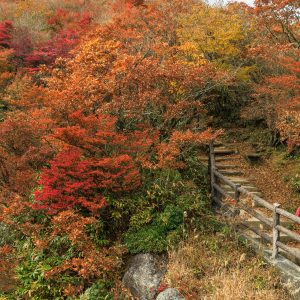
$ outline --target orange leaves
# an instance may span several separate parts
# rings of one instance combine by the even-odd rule
[[[174,131],[168,143],[161,143],[158,147],[158,166],[162,168],[185,168],[184,158],[186,153],[195,147],[207,144],[221,134],[222,132],[221,130],[214,132],[209,129],[203,132],[197,132],[195,133],[189,130],[182,132],[178,131]]]
[[[300,145],[299,127],[300,129],[299,111],[300,99],[299,95],[300,89],[300,85],[299,76],[300,72],[299,55],[299,3],[293,0],[277,1],[261,0],[257,0],[254,11],[257,25],[262,28],[261,33],[257,34],[253,44],[253,53],[260,61],[263,79],[255,86],[260,112],[264,111],[264,115],[271,130],[280,134],[281,141],[286,143],[290,152]]]
[[[87,12],[83,14],[78,13],[64,9],[58,9],[48,20],[48,24],[51,26],[52,30],[57,32],[63,29],[69,28],[74,26],[76,24],[79,30],[80,25],[82,26],[87,25],[91,23],[91,16]]]
[[[185,132],[183,132],[175,131],[172,135],[170,140],[178,144],[190,143],[193,142],[199,144],[206,144],[217,137],[222,131],[218,131],[214,133],[209,129],[203,132],[199,132],[193,133],[193,132],[189,130]]]
[[[112,228],[126,228],[129,220],[122,220],[115,212],[135,205],[136,193],[149,173],[146,168],[184,168],[186,158],[195,148],[207,143],[218,134],[211,131],[198,132],[205,127],[205,110],[202,103],[213,87],[227,81],[227,72],[217,68],[208,62],[204,65],[188,63],[189,59],[179,48],[176,32],[178,14],[188,8],[186,0],[163,1],[153,4],[142,5],[142,1],[134,1],[109,23],[89,27],[90,18],[60,10],[49,21],[53,35],[50,41],[42,42],[35,46],[35,50],[19,51],[21,57],[26,55],[25,66],[42,71],[14,82],[9,88],[8,100],[13,110],[5,115],[5,119],[0,125],[0,178],[3,189],[3,202],[0,207],[5,223],[18,228],[32,243],[29,258],[37,252],[32,268],[39,268],[45,262],[46,266],[38,280],[43,281],[42,287],[54,284],[58,286],[53,293],[64,291],[63,297],[77,295],[97,280],[109,276],[120,265],[117,256],[122,256],[122,250],[106,246],[116,243],[107,233],[120,234],[124,232],[114,233]],[[3,73],[3,79],[9,79],[8,74]],[[49,67],[40,67],[44,62]],[[37,287],[34,296],[40,292]]]
[[[59,213],[59,214],[53,217],[52,222],[53,226],[53,230],[50,237],[54,238],[56,235],[67,234],[73,243],[83,243],[87,238],[85,234],[85,226],[95,223],[97,221],[93,218],[86,218],[78,214],[71,210],[67,210]]]
[[[98,249],[87,233],[87,226],[94,226],[98,221],[92,217],[85,217],[71,210],[66,210],[53,217],[47,226],[35,226],[38,224],[27,224],[27,231],[25,231],[26,236],[31,237],[35,247],[35,251],[39,251],[39,253],[43,253],[42,257],[48,257],[47,267],[43,271],[43,279],[45,282],[45,286],[52,287],[55,283],[55,288],[59,288],[64,291],[64,296],[73,296],[78,295],[94,281],[105,276],[105,278],[112,276],[113,272],[118,268],[120,263],[116,256],[123,254],[123,249],[114,247]],[[12,263],[8,259],[12,256],[11,248],[7,247],[0,248],[1,260],[0,269],[12,267]],[[66,275],[75,277],[77,281],[62,281],[60,277]],[[66,258],[56,260],[55,255],[61,255]],[[54,247],[56,243],[61,243],[58,241],[63,241],[63,245],[60,244],[59,248]],[[5,260],[6,265],[1,263]],[[43,265],[43,261],[38,262]],[[67,250],[67,255],[64,254]]]
[[[89,151],[92,153],[109,154],[111,147],[119,148],[123,146],[126,140],[125,136],[116,132],[116,118],[106,115],[94,115],[84,116],[81,111],[77,111],[68,116],[68,123],[66,127],[57,128],[52,136],[62,141],[67,145],[72,145]]]
[[[300,147],[300,116],[299,112],[300,96],[299,64],[297,60],[299,56],[298,50],[294,52],[287,51],[279,52],[277,58],[282,70],[279,74],[276,72],[265,79],[268,87],[266,90],[267,94],[271,95],[274,101],[273,104],[273,108],[276,113],[276,118],[274,122],[277,129],[280,133],[282,140],[287,142],[288,149],[291,153],[295,147]]]
[[[86,38],[75,52],[74,60],[69,60],[65,73],[58,76],[53,72],[53,78],[49,80],[49,97],[53,102],[58,98],[62,100],[54,105],[56,110],[61,106],[61,110],[84,109],[94,110],[98,113],[111,113],[115,115],[133,118],[142,122],[151,122],[151,119],[164,118],[164,111],[176,101],[186,102],[193,97],[192,92],[192,87],[201,89],[217,72],[211,68],[197,68],[193,66],[183,65],[173,48],[171,40],[175,38],[175,28],[176,20],[171,18],[162,22],[166,17],[162,12],[169,6],[164,2],[161,7],[151,6],[140,9],[135,9],[130,13],[122,15],[109,24],[94,29]],[[170,88],[169,84],[175,82],[176,87]]]
[[[53,151],[45,137],[49,133],[52,122],[42,111],[32,111],[30,115],[24,112],[16,112],[6,116],[7,117],[0,127],[0,149],[3,161],[3,168],[8,171],[7,180],[1,179],[4,180],[1,184],[13,191],[22,195],[27,194],[34,185],[36,176],[35,172],[53,155]]]
[[[0,271],[1,277],[7,276],[7,278],[9,278],[9,274],[13,272],[12,271],[14,268],[15,261],[14,260],[13,253],[14,255],[14,250],[11,246],[7,245],[5,245],[0,247]]]
[[[187,10],[186,1],[174,1],[173,10],[167,0],[157,4],[135,8],[125,11],[108,24],[96,26],[83,38],[80,44],[72,53],[72,58],[58,60],[49,78],[41,79],[47,87],[26,87],[22,96],[9,102],[16,107],[27,110],[32,115],[32,119],[25,118],[28,132],[22,127],[15,130],[16,138],[23,142],[15,148],[25,154],[24,158],[32,157],[36,161],[34,170],[40,170],[43,163],[49,160],[58,149],[66,151],[64,156],[58,159],[68,161],[67,154],[74,163],[67,166],[79,176],[73,183],[65,181],[69,201],[66,207],[75,204],[94,210],[91,205],[95,202],[101,206],[103,199],[101,190],[106,188],[113,192],[128,191],[136,189],[140,184],[138,167],[155,168],[157,146],[171,137],[168,151],[160,145],[159,160],[172,161],[172,156],[180,156],[182,143],[187,144],[196,138],[205,142],[205,134],[196,137],[189,129],[204,128],[204,111],[201,99],[205,97],[210,85],[223,81],[226,72],[217,70],[211,63],[201,66],[190,64],[184,64],[176,46],[176,13]],[[80,169],[85,180],[91,180],[91,191],[100,191],[99,199],[88,195],[71,196],[75,183],[79,183]],[[50,22],[58,31],[77,21],[73,15],[60,10]],[[45,171],[47,181],[52,175],[63,182],[56,168],[51,176]],[[38,147],[47,159],[43,161],[38,158]],[[25,135],[34,143],[34,147],[26,140]],[[180,137],[176,131],[182,131],[185,135]],[[51,202],[49,194],[44,200]],[[55,198],[55,202],[61,203],[61,199]],[[8,138],[13,133],[10,127]],[[36,127],[38,123],[42,123],[41,128]],[[2,128],[9,126],[7,121]],[[94,186],[96,178],[99,182]],[[143,123],[143,129],[138,127]],[[185,142],[178,140],[186,138]],[[54,165],[59,162],[53,160]],[[29,170],[21,169],[25,173]]]
[[[146,155],[147,151],[153,142],[150,136],[143,140],[137,140],[140,135],[137,131],[128,136],[116,132],[116,118],[104,115],[94,116],[96,115],[85,116],[80,112],[75,112],[68,117],[68,125],[65,127],[57,128],[53,136],[63,142],[61,146],[63,150],[50,163],[50,169],[45,169],[40,178],[39,183],[43,188],[35,193],[37,203],[34,208],[44,210],[50,214],[55,214],[59,211],[75,207],[87,209],[95,214],[106,204],[104,192],[114,193],[132,191],[139,187],[141,183],[139,171],[134,162],[133,157]]]
[[[82,291],[86,284],[116,269],[119,265],[119,263],[115,256],[118,253],[119,249],[111,248],[104,248],[98,250],[86,233],[86,226],[97,223],[97,220],[91,217],[84,217],[71,210],[61,212],[52,218],[52,232],[49,241],[59,236],[67,236],[78,255],[66,260],[59,265],[54,267],[45,273],[45,279],[48,280],[65,273],[74,272],[78,278],[80,284],[74,285],[65,285],[64,290],[65,295],[70,296],[77,295]]]
[[[300,92],[300,85],[298,81],[298,78],[294,75],[281,75],[283,76],[270,77],[266,80],[277,87],[284,89],[290,89],[293,91],[299,90]]]

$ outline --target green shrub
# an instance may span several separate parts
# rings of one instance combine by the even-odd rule
[[[160,253],[166,250],[168,245],[167,244],[166,237],[163,231],[163,228],[158,226],[151,225],[141,229],[137,231],[129,231],[125,236],[124,240],[126,245],[128,249],[131,254],[144,253],[152,252],[153,253]]]
[[[125,234],[124,240],[127,247],[130,253],[134,254],[142,252],[142,253],[146,253],[150,252],[155,253],[160,253],[167,250],[168,246],[169,246],[174,242],[178,242],[180,234],[183,232],[182,228],[184,221],[184,212],[180,208],[173,206],[167,206],[165,210],[161,213],[157,213],[154,219],[151,224],[144,226],[137,230],[131,229]]]
[[[186,161],[188,167],[180,172],[177,170],[159,170],[146,174],[148,184],[136,199],[132,200],[137,204],[131,214],[128,229],[123,236],[125,244],[131,254],[152,252],[153,253],[160,253],[166,251],[168,247],[178,244],[184,237],[186,231],[192,226],[196,226],[199,221],[200,225],[204,219],[201,217],[207,213],[208,201],[206,188],[207,180],[207,169],[195,157],[187,156]]]
[[[16,234],[10,227],[3,223],[0,223],[0,247],[8,244],[9,245],[13,245],[13,244],[16,239]]]
[[[291,176],[289,179],[290,184],[294,191],[299,192],[300,192],[300,172],[298,175],[298,172],[295,176]]]
[[[113,300],[114,298],[113,294],[110,292],[113,287],[114,284],[112,282],[108,281],[101,280],[96,282],[81,295],[78,300]]]
[[[63,296],[63,287],[66,283],[75,284],[80,281],[72,274],[69,274],[58,277],[52,280],[46,280],[44,273],[52,269],[52,268],[61,264],[66,260],[72,258],[74,254],[74,249],[70,244],[69,240],[65,237],[56,237],[46,251],[35,252],[33,245],[29,239],[23,243],[19,253],[26,254],[18,266],[16,270],[19,284],[15,294],[18,297],[24,298],[29,297],[34,300],[47,299],[65,299]]]

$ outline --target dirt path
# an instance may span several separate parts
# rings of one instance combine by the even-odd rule
[[[284,209],[294,212],[299,205],[300,207],[300,198],[298,194],[284,181],[283,176],[284,178],[283,170],[277,169],[273,162],[271,158],[267,158],[264,156],[262,156],[262,162],[257,164],[251,164],[246,161],[246,159],[240,161],[241,165],[246,177],[250,179],[258,188],[261,192],[263,198],[272,203],[280,203]],[[231,144],[232,148],[237,149],[241,155],[241,156],[246,157],[247,154],[251,153],[255,153],[255,149],[249,143],[245,142],[233,142]],[[288,173],[288,169],[284,171]]]

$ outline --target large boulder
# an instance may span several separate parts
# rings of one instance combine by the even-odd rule
[[[127,266],[127,270],[123,278],[123,283],[126,288],[129,289],[133,296],[141,300],[154,300],[159,286],[164,275],[166,271],[166,263],[165,259],[159,256],[154,255],[150,254],[138,254],[130,259]]]
[[[156,299],[157,300],[185,300],[183,296],[179,293],[179,291],[173,288],[169,288],[160,293]]]

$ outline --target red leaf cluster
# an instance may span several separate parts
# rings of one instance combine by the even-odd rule
[[[85,116],[79,111],[69,116],[69,122],[67,126],[56,129],[53,136],[62,142],[62,146],[67,148],[59,153],[50,163],[50,169],[45,169],[40,177],[39,184],[42,184],[42,189],[35,192],[36,199],[37,203],[34,208],[46,210],[50,214],[54,214],[62,210],[77,207],[83,208],[95,213],[105,205],[105,201],[104,192],[110,192],[114,193],[131,191],[136,189],[140,184],[140,177],[138,168],[135,166],[133,158],[128,154],[133,153],[137,150],[130,147],[128,137],[122,134],[116,132],[116,118],[103,115],[97,116],[93,115],[89,116]]]
[[[55,33],[52,39],[37,46],[33,52],[27,55],[24,60],[29,72],[39,71],[39,65],[43,64],[48,65],[52,64],[57,58],[66,58],[70,56],[70,51],[78,44],[80,40],[80,36],[86,31],[91,23],[91,16],[87,13],[82,15],[78,13],[74,14],[69,11],[59,9],[55,15],[48,20],[48,22],[51,26]]]
[[[9,48],[10,48],[11,44],[12,37],[11,33],[13,29],[13,26],[11,21],[5,21],[0,23],[0,47]]]
[[[83,14],[76,12],[71,11],[64,9],[58,9],[53,16],[52,16],[48,19],[48,23],[53,31],[58,33],[65,29],[70,28],[76,26],[80,27],[81,26],[86,26],[90,24],[91,24],[92,19],[91,15],[87,12],[83,13]]]

